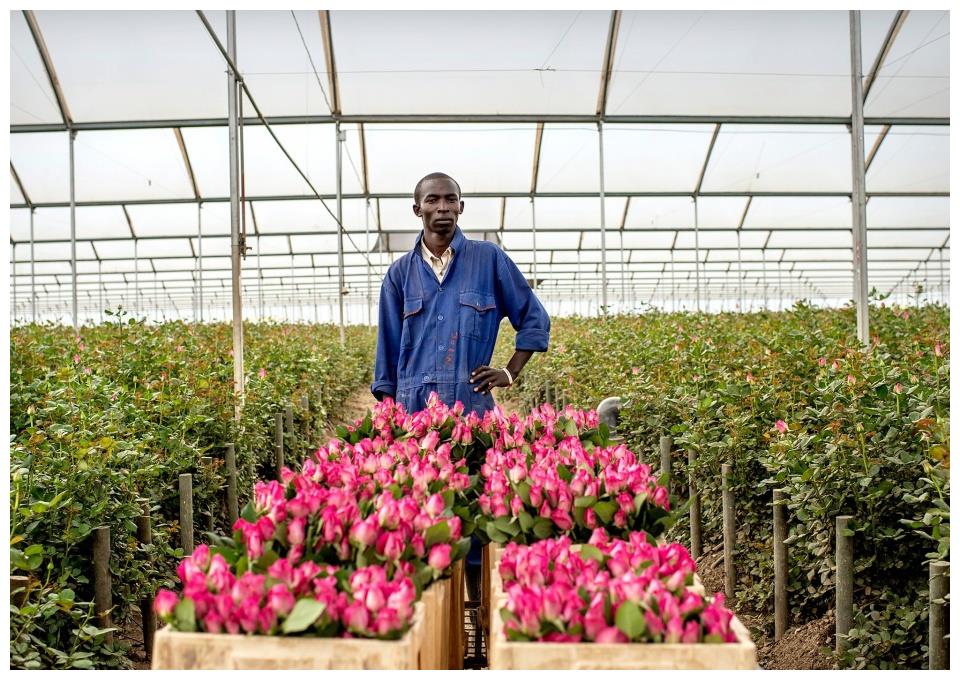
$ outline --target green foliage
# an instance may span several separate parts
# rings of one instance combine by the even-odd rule
[[[78,338],[71,328],[32,325],[11,329],[11,564],[15,573],[29,576],[35,594],[44,580],[76,593],[77,601],[92,599],[91,543],[95,526],[110,526],[115,623],[124,621],[141,598],[152,595],[159,587],[174,588],[179,539],[178,475],[193,473],[195,536],[201,536],[211,512],[218,530],[227,534],[222,444],[236,441],[240,504],[248,502],[255,479],[274,476],[274,415],[292,401],[294,408],[294,432],[286,434],[287,466],[296,465],[308,452],[307,443],[317,443],[328,418],[347,396],[369,379],[374,337],[367,328],[349,328],[346,349],[340,349],[337,327],[312,325],[245,324],[246,397],[239,422],[234,419],[232,329],[228,324],[145,324],[116,313],[113,323],[81,330]],[[46,633],[38,637],[49,649],[68,650],[73,644],[74,614],[63,609],[22,609],[25,631],[38,624]],[[65,667],[25,633],[18,644],[36,645],[36,656],[24,652],[12,658],[44,668]],[[94,635],[85,648],[95,668],[113,664],[113,650]],[[140,547],[136,538],[136,519],[149,506],[154,544]],[[300,407],[300,395],[309,396],[309,414]]]
[[[922,667],[918,622],[923,615],[927,560],[949,558],[949,310],[941,305],[906,310],[879,305],[871,308],[871,347],[864,353],[857,342],[854,309],[822,310],[800,303],[789,311],[748,314],[651,314],[590,319],[554,319],[550,352],[532,361],[512,391],[525,407],[543,400],[547,383],[577,406],[596,406],[603,398],[616,395],[624,400],[619,431],[652,467],[659,468],[659,436],[669,433],[674,438],[672,496],[676,505],[686,494],[688,452],[695,451],[705,544],[719,544],[722,534],[720,465],[733,462],[737,520],[738,603],[765,615],[772,632],[772,490],[785,489],[790,527],[790,606],[798,624],[823,614],[832,606],[835,515],[853,514],[857,612],[864,621],[842,665]],[[685,517],[667,535],[685,541],[690,528]],[[512,349],[512,333],[505,332],[497,351],[502,360]],[[781,434],[775,424],[782,419],[789,429]]]

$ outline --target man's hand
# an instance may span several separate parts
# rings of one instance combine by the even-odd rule
[[[510,385],[510,381],[503,369],[499,369],[487,366],[480,366],[471,373],[470,383],[475,384],[474,391],[483,394],[488,394],[493,387],[506,387]]]

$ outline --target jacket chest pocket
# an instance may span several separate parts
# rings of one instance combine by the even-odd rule
[[[422,335],[423,315],[423,302],[422,297],[417,297],[413,298],[405,298],[404,303],[401,336],[401,348],[411,348],[417,340]]]
[[[461,335],[478,340],[483,340],[490,337],[498,320],[497,316],[495,296],[475,291],[462,291],[460,295],[460,331]]]

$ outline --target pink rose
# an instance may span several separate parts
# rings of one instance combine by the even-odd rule
[[[451,545],[447,544],[438,544],[431,547],[428,559],[429,566],[437,571],[443,571],[450,565],[451,559]]]
[[[154,610],[162,619],[167,620],[172,614],[179,601],[178,596],[172,591],[165,589],[160,589],[155,596],[154,601]]]

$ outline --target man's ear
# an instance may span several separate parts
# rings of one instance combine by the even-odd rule
[[[465,203],[461,200],[459,204],[459,212],[462,214],[464,210]]]
[[[415,203],[412,207],[413,207],[413,211],[416,217],[422,217],[422,213],[421,208],[419,204]]]

